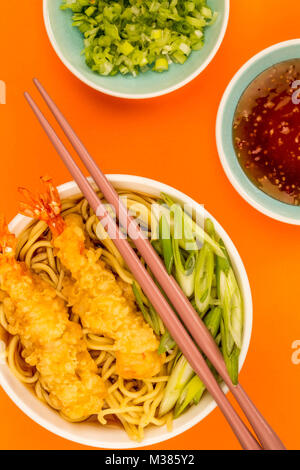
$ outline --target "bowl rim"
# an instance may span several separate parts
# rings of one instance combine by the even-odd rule
[[[223,16],[223,20],[221,30],[217,40],[211,52],[205,61],[191,74],[186,78],[175,85],[166,88],[157,92],[136,94],[115,92],[107,89],[103,86],[97,85],[91,80],[87,78],[74,66],[73,66],[63,54],[57,42],[52,29],[48,9],[48,4],[49,0],[43,0],[43,16],[47,34],[51,44],[59,58],[71,73],[84,83],[96,91],[119,98],[128,99],[149,99],[165,95],[183,87],[199,75],[209,64],[213,59],[218,51],[223,41],[227,28],[229,19],[230,7],[230,0],[224,0],[225,12]]]
[[[240,285],[243,292],[244,308],[244,332],[243,343],[241,353],[239,370],[241,370],[245,361],[249,348],[252,331],[253,315],[252,295],[248,278],[243,262],[237,250],[230,237],[212,215],[202,206],[191,198],[180,191],[170,186],[152,179],[132,175],[114,174],[110,174],[106,177],[114,184],[127,187],[133,184],[147,187],[146,191],[152,189],[155,193],[165,192],[175,199],[194,208],[196,211],[200,211],[206,217],[210,217],[214,223],[217,231],[223,239],[230,255],[236,271],[240,278]],[[119,449],[132,449],[157,444],[170,439],[184,432],[200,422],[218,406],[213,399],[201,412],[195,416],[187,420],[171,432],[164,430],[163,435],[159,436],[145,437],[145,440],[141,442],[135,442],[131,441],[119,443],[114,439],[108,442],[89,438],[80,433],[80,437],[76,434],[65,429],[50,422],[18,396],[13,387],[5,377],[2,368],[9,371],[9,375],[14,377],[6,363],[5,365],[0,367],[0,385],[16,405],[30,418],[35,422],[52,433],[76,443],[96,448]],[[22,221],[26,222],[31,220],[28,218],[18,213],[9,224],[9,229],[13,232]],[[68,191],[72,191],[76,195],[76,188],[80,192],[75,182],[71,181],[57,187],[60,193]],[[223,393],[228,393],[228,387],[224,384],[222,384]],[[92,179],[88,178],[92,183]]]
[[[231,159],[231,155],[226,154],[223,136],[223,128],[225,117],[225,112],[229,102],[232,98],[232,94],[235,88],[254,64],[263,58],[270,55],[275,52],[293,46],[300,46],[300,39],[296,38],[278,43],[264,49],[252,57],[238,70],[229,83],[224,93],[219,106],[216,122],[216,140],[219,157],[224,171],[231,184],[244,200],[261,213],[275,220],[293,225],[300,225],[300,212],[299,207],[290,205],[286,203],[279,201],[265,193],[254,185],[248,178],[240,166],[238,172],[242,179],[246,178],[250,186],[246,189],[234,172],[230,163]],[[291,213],[288,215],[277,213],[275,209],[284,211],[285,210]],[[250,80],[243,90],[245,90],[252,80]],[[255,194],[259,196],[259,201],[255,198]],[[234,157],[237,158],[233,147]],[[274,206],[275,208],[266,207],[270,205]],[[299,210],[299,217],[297,213]],[[267,70],[268,66],[264,69]]]

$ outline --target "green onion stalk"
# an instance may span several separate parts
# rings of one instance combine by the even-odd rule
[[[183,214],[185,227],[186,226],[186,230],[188,230],[193,234],[200,244],[207,242],[210,247],[211,247],[215,254],[221,258],[226,257],[223,251],[217,242],[201,227],[195,222],[189,214],[184,211]],[[162,200],[169,206],[170,210],[177,206],[175,203],[170,197],[163,193],[162,196]]]
[[[196,256],[193,251],[189,253],[180,248],[180,239],[184,245],[190,241],[184,238],[184,222],[183,209],[178,205],[173,206],[174,221],[174,235],[172,241],[173,253],[174,257],[175,273],[176,278],[185,295],[189,298],[193,296],[195,285],[195,264]]]
[[[163,193],[158,218],[158,238],[151,241],[152,245],[162,259],[169,274],[174,276],[187,297],[204,322],[222,353],[231,379],[234,384],[238,383],[239,356],[242,343],[243,329],[243,305],[242,298],[230,259],[223,242],[216,233],[213,222],[209,219],[205,220],[204,228],[200,227],[189,214],[185,213],[180,205],[171,200],[167,195]],[[180,351],[170,373],[170,377],[160,405],[159,414],[163,415],[174,409],[174,416],[178,417],[191,405],[199,403],[205,391],[205,386],[199,377],[195,373]],[[177,345],[162,323],[160,318],[138,284],[134,282],[133,289],[137,304],[141,311],[145,320],[153,329],[160,339],[158,353],[163,354],[173,352]],[[218,381],[220,378],[209,360],[204,358]],[[162,293],[166,297],[164,292],[154,279]]]
[[[193,370],[184,356],[181,356],[175,365],[171,373],[160,407],[160,414],[162,415],[167,413],[175,406],[174,416],[177,417],[191,404],[195,404],[199,402],[205,390],[205,386],[199,377],[195,375]],[[207,314],[204,321],[209,330],[214,338],[216,337],[220,329],[221,313],[221,309],[218,306]]]
[[[133,292],[135,296],[136,302],[143,315],[144,319],[151,327],[158,336],[160,333],[160,319],[157,313],[152,305],[151,305],[149,301],[147,306],[143,299],[140,287],[138,286],[136,282],[134,282],[132,286]]]

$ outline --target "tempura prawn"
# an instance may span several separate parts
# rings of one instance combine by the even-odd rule
[[[18,335],[23,348],[22,355],[26,363],[37,368],[39,379],[57,409],[70,420],[81,420],[101,411],[106,393],[105,383],[97,373],[97,366],[88,351],[84,340],[81,326],[69,320],[68,311],[64,301],[58,297],[56,291],[36,274],[32,273],[24,263],[16,261],[14,249],[16,244],[15,236],[10,233],[5,223],[4,217],[0,216],[0,298],[5,308],[6,319],[8,324],[8,330],[11,335]]]
[[[60,213],[61,209],[61,203],[58,192],[50,178],[41,178],[47,192],[36,197],[27,190],[19,189],[24,199],[21,205],[21,212],[25,215],[45,221],[48,225],[53,235],[53,245],[62,264],[71,274],[72,280],[66,281],[63,293],[68,299],[74,313],[78,315],[84,328],[95,334],[100,334],[109,337],[115,341],[116,364],[117,374],[128,379],[149,378],[159,373],[164,359],[158,355],[158,339],[149,325],[144,321],[143,317],[112,272],[99,257],[99,250],[85,246],[86,238],[82,218],[75,214],[69,214],[63,219]]]

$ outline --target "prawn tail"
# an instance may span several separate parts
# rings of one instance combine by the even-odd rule
[[[22,199],[19,204],[20,213],[26,216],[46,222],[52,232],[53,236],[57,237],[64,231],[65,223],[61,215],[61,202],[58,191],[50,177],[41,177],[41,180],[44,191],[37,195],[25,188],[18,188],[18,191]]]
[[[16,243],[16,239],[15,235],[9,232],[8,226],[6,222],[5,216],[2,214],[0,214],[0,253],[3,255],[8,255],[13,257],[15,253]]]

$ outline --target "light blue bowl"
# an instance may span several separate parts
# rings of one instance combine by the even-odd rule
[[[218,113],[216,129],[216,134],[218,150],[221,162],[226,173],[231,183],[243,198],[250,204],[265,215],[280,221],[296,225],[300,225],[300,207],[287,204],[279,201],[269,196],[254,185],[246,175],[240,165],[235,152],[232,135],[232,129],[235,112],[240,99],[244,91],[256,77],[268,68],[277,63],[291,59],[300,58],[300,39],[296,39],[277,44],[261,52],[248,61],[239,71],[231,81],[222,99]]]
[[[229,14],[229,0],[208,0],[209,6],[220,13],[217,22],[206,30],[206,38],[204,47],[199,51],[194,51],[184,65],[172,64],[169,71],[161,74],[149,71],[136,77],[118,75],[113,77],[104,77],[93,72],[86,64],[81,52],[83,48],[83,37],[77,28],[72,27],[71,11],[60,11],[61,0],[44,0],[44,19],[49,38],[57,54],[69,70],[82,81],[91,87],[104,93],[118,97],[135,99],[144,98],[149,98],[169,93],[183,86],[202,72],[213,58],[218,50],[226,32]]]

